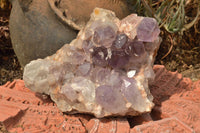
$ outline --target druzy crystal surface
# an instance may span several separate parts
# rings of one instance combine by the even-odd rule
[[[76,39],[69,44],[66,44],[59,50],[55,54],[44,59],[39,59],[31,62],[25,66],[24,73],[24,80],[27,87],[36,92],[43,93],[50,95],[53,101],[57,104],[58,108],[64,112],[73,113],[87,113],[95,115],[97,117],[113,116],[136,115],[150,111],[154,105],[152,101],[153,99],[148,88],[148,84],[154,79],[154,74],[152,67],[161,40],[159,36],[160,31],[157,23],[155,19],[146,17],[140,17],[135,14],[130,15],[120,21],[112,11],[96,8],[91,15],[91,18],[85,27],[79,33]]]

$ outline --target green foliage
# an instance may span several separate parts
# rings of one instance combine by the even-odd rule
[[[173,33],[178,32],[182,32],[187,29],[188,29],[193,26],[196,21],[198,20],[199,12],[199,6],[196,7],[198,7],[197,10],[197,14],[194,20],[188,24],[185,24],[185,8],[186,4],[185,0],[128,0],[132,5],[132,11],[137,13],[137,14],[146,16],[150,17],[154,17],[158,22],[160,26],[160,27],[164,27],[168,32]],[[199,5],[199,2],[198,0],[197,1],[196,3]],[[196,0],[192,0],[194,1]]]

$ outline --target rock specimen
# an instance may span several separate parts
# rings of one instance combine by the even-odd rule
[[[94,115],[99,118],[106,116],[114,116],[118,115],[122,116],[127,115],[137,115],[151,110],[154,105],[152,102],[153,98],[148,88],[148,84],[154,80],[154,73],[152,67],[156,53],[159,47],[161,39],[159,37],[160,30],[155,19],[146,17],[139,17],[135,14],[130,15],[120,21],[112,11],[106,10],[99,8],[95,8],[88,23],[86,25],[79,33],[76,39],[69,44],[65,45],[53,55],[46,58],[33,61],[26,65],[24,71],[24,77],[25,85],[33,91],[50,95],[53,101],[55,101],[59,109],[64,112],[75,113],[89,113]]]

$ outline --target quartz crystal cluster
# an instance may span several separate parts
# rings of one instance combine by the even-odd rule
[[[73,113],[87,113],[92,114],[99,118],[107,116],[112,116],[137,115],[151,110],[154,105],[152,101],[153,99],[148,88],[148,84],[154,79],[154,74],[152,67],[161,40],[159,36],[160,31],[157,23],[155,19],[146,17],[140,17],[135,14],[132,14],[121,20],[118,19],[112,11],[99,8],[95,8],[88,23],[79,33],[76,39],[69,44],[66,44],[59,50],[55,54],[44,59],[39,59],[31,62],[25,66],[24,73],[24,80],[27,87],[36,92],[43,93],[50,95],[53,101],[57,104],[58,108],[64,112]]]

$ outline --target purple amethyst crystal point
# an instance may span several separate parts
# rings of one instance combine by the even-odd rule
[[[120,49],[124,47],[128,39],[126,35],[127,34],[118,34],[113,44],[113,47],[117,49]]]
[[[84,63],[78,66],[78,72],[83,75],[84,75],[88,74],[91,68],[91,64],[89,63]]]
[[[137,29],[137,36],[140,41],[149,42],[154,42],[157,38],[160,32],[158,25],[158,24],[154,18],[150,18],[146,17],[148,18],[144,18],[139,25]]]
[[[93,64],[100,66],[106,66],[107,65],[107,61],[106,58],[108,54],[108,52],[106,48],[104,47],[95,47],[93,50],[92,55],[91,53],[92,59]]]
[[[62,95],[63,93],[66,97],[68,99],[73,102],[74,101],[78,98],[78,94],[77,93],[72,87],[67,84],[66,84],[61,87],[61,91],[60,91]]]
[[[135,79],[131,78],[123,77],[122,79],[123,81],[121,89],[122,93],[126,99],[130,104],[136,111],[141,111],[141,110],[145,111],[146,110],[146,106],[147,106],[145,101],[143,99],[142,95],[141,95],[137,85],[137,81]]]
[[[114,88],[110,86],[106,85],[103,85],[96,88],[96,90],[95,95],[96,93],[96,102],[102,106],[106,111],[111,112],[116,114],[119,113],[124,112],[126,109],[125,104],[126,104],[124,100],[123,101],[123,97],[122,95],[117,88]]]
[[[27,87],[36,92],[45,93],[51,96],[51,98],[57,105],[60,110],[64,112],[77,113],[87,113],[92,114],[99,118],[107,116],[121,116],[130,115],[134,116],[143,113],[151,111],[154,105],[153,102],[153,98],[149,91],[148,84],[152,82],[155,76],[152,67],[155,57],[157,49],[158,50],[161,40],[159,36],[159,30],[157,22],[152,18],[140,17],[135,14],[130,15],[120,21],[112,11],[96,8],[94,12],[91,14],[91,18],[84,28],[79,33],[76,39],[69,44],[65,45],[53,55],[45,58],[33,61],[26,65],[24,71],[24,80]]]
[[[123,51],[113,51],[112,53],[111,60],[110,58],[109,63],[112,68],[121,68],[125,66],[129,61],[129,55],[125,54],[127,53]]]
[[[93,39],[94,43],[98,45],[103,46],[107,48],[109,48],[112,44],[115,39],[116,34],[113,28],[109,26],[101,26],[103,27],[99,26],[101,27],[97,27],[94,32]]]

